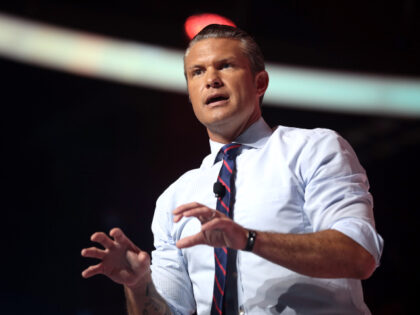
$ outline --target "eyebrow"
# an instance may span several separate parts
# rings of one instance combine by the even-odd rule
[[[231,56],[218,60],[216,60],[215,63],[218,64],[226,62],[232,62],[236,60],[237,59],[233,56]],[[187,70],[195,69],[196,68],[200,68],[205,67],[201,64],[196,64],[187,68]]]
[[[228,58],[224,58],[216,62],[219,63],[232,62],[236,60],[238,58],[232,57],[226,57]]]
[[[189,70],[198,68],[202,68],[203,66],[199,64],[197,64],[192,66],[191,66],[186,69]]]

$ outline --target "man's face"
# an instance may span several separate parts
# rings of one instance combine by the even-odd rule
[[[252,73],[248,59],[243,52],[239,40],[220,38],[212,38],[199,41],[192,46],[185,58],[185,68],[190,99],[197,119],[207,127],[211,138],[212,132],[220,133],[233,132],[238,136],[241,132],[260,117],[259,98],[265,90],[261,92],[257,87],[256,79]]]

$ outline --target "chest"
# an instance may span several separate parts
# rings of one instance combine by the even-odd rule
[[[299,175],[298,167],[279,154],[273,155],[267,152],[249,150],[237,157],[234,183],[233,204],[234,220],[244,227],[260,230],[287,233],[303,232],[307,220],[303,211],[305,186]],[[193,178],[183,185],[183,190],[178,192],[177,201],[178,205],[189,202],[199,202],[215,210],[217,201],[213,192],[213,184],[217,179],[222,163],[218,162],[211,167],[203,170]],[[199,222],[194,219],[190,219],[182,224],[182,229],[177,231],[178,237],[184,237],[198,232],[200,228]]]

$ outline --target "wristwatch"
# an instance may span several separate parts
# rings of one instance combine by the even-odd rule
[[[248,234],[247,241],[245,248],[242,250],[247,251],[252,251],[254,246],[257,234],[256,231],[250,230],[248,230]]]

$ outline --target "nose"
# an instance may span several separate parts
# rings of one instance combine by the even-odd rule
[[[218,71],[215,69],[210,69],[207,71],[206,86],[208,88],[219,88],[223,86],[223,82],[220,77]]]

